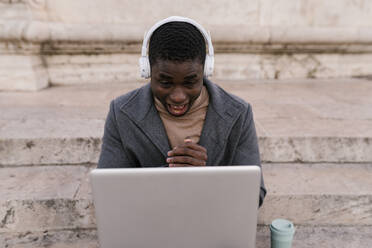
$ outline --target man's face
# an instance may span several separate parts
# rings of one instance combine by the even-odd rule
[[[152,66],[151,71],[151,88],[154,95],[164,106],[171,115],[177,117],[185,115],[189,110],[196,99],[200,95],[203,84],[203,64],[198,60],[179,62],[158,59]]]

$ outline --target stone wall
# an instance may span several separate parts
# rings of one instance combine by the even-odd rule
[[[293,1],[285,0],[241,0],[232,2],[227,0],[209,1],[181,1],[109,0],[103,1],[81,0],[77,1],[69,0],[0,0],[0,90],[35,90],[57,84],[124,82],[140,80],[137,64],[144,31],[157,21],[171,15],[187,16],[196,20],[211,32],[216,52],[215,78],[240,80],[294,78],[364,77],[372,74],[372,2],[367,0],[332,0],[325,2],[321,0],[308,1],[304,0]]]

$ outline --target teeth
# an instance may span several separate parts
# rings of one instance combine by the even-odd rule
[[[171,105],[172,108],[178,110],[180,110],[184,108],[186,106],[184,105],[178,105],[180,106]]]

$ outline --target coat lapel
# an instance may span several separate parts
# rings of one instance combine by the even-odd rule
[[[167,135],[163,124],[155,107],[153,103],[153,97],[151,91],[150,84],[145,85],[147,86],[142,87],[134,97],[129,101],[121,106],[121,110],[131,118],[135,123],[149,139],[159,150],[165,157],[167,157],[167,153],[170,149]]]
[[[231,100],[231,97],[227,95],[227,93],[217,87],[217,86],[205,79],[205,84],[207,88],[209,93],[210,101],[205,121],[200,139],[199,144],[207,149],[208,154],[208,158],[207,165],[213,166],[222,154],[223,156],[222,152],[227,143],[229,136],[234,124],[240,115],[242,110],[242,106]]]

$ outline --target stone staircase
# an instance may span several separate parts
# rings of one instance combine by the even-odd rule
[[[372,139],[372,82],[364,79],[330,79],[326,80],[254,80],[248,83],[240,81],[215,81],[228,91],[240,96],[253,104],[263,166],[263,171],[268,193],[263,206],[259,211],[257,248],[271,247],[268,226],[274,218],[286,218],[293,221],[297,228],[293,248],[326,247],[364,248],[372,245]],[[88,173],[96,164],[99,153],[104,122],[111,99],[143,84],[99,84],[55,86],[39,92],[0,92],[0,247],[14,248],[43,247],[61,248],[68,247],[98,247],[95,219]]]

